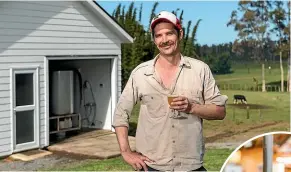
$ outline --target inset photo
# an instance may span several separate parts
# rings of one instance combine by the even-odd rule
[[[255,137],[245,142],[233,151],[227,159],[223,165],[220,172],[291,172],[291,132],[272,132],[270,133],[266,133]]]

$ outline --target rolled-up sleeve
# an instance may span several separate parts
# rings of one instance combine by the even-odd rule
[[[129,128],[129,121],[132,110],[138,99],[138,94],[136,85],[134,80],[134,76],[135,75],[131,74],[121,95],[117,104],[114,114],[112,127],[114,128],[120,126],[125,126]]]
[[[225,105],[228,98],[226,95],[222,95],[219,90],[211,71],[208,65],[205,64],[204,73],[205,78],[204,79],[204,94],[205,104],[213,104],[222,106]]]

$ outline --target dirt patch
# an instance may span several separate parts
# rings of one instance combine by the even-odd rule
[[[249,131],[265,127],[271,126],[276,124],[280,122],[271,122],[273,123],[268,123],[264,124],[251,127],[245,129],[240,131],[230,131],[217,134],[213,136],[207,137],[205,139],[206,143],[210,142],[214,142],[220,139],[233,136],[236,135],[238,135],[249,132]]]
[[[246,132],[241,132],[243,133],[233,135],[229,137],[223,137],[220,139],[216,141],[218,142],[226,142],[239,141],[242,143],[256,136],[266,133],[270,132],[283,131],[290,131],[290,123],[286,122],[279,122],[273,125],[270,125],[263,127],[260,128],[260,127],[250,130]]]
[[[224,124],[223,124],[218,128],[213,131],[209,130],[205,132],[205,136],[206,146],[211,147],[219,148],[228,147],[237,148],[234,146],[238,146],[244,142],[254,137],[265,133],[277,131],[290,131],[290,126],[289,122],[278,121],[276,122],[265,122],[261,124],[245,124],[231,125],[231,124],[226,128]],[[216,131],[221,131],[219,132],[214,132]]]
[[[274,109],[274,107],[265,105],[257,104],[227,104],[227,106],[236,107],[234,108],[243,109],[248,109],[246,108],[253,109]]]
[[[96,156],[97,155],[93,155],[95,156],[82,154],[70,152],[69,153],[64,151],[50,151],[55,155],[56,155],[60,157],[64,157],[70,159],[79,160],[90,159],[99,160],[103,160],[113,158],[120,156],[120,154],[118,154],[106,157],[107,158]]]

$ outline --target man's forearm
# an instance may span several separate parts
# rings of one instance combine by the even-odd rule
[[[224,119],[225,115],[225,107],[223,106],[218,106],[214,104],[201,105],[199,104],[191,104],[191,108],[190,112],[192,115],[196,115],[203,119],[212,120],[220,120]]]
[[[126,152],[131,151],[128,139],[128,128],[125,126],[118,126],[120,127],[115,127],[115,133],[116,131],[117,138],[119,145],[121,153],[124,152]]]

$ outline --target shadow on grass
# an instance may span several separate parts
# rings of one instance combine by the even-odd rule
[[[269,82],[265,84],[268,85],[275,85],[273,86],[277,85],[275,86],[281,86],[281,81],[272,81],[274,82]],[[287,85],[287,81],[284,81],[284,86],[286,89]],[[262,86],[262,84],[258,84],[258,86]]]
[[[220,72],[213,71],[213,74],[214,76],[219,75],[227,75],[235,73],[234,72],[234,70],[230,70],[230,71],[222,73]]]

